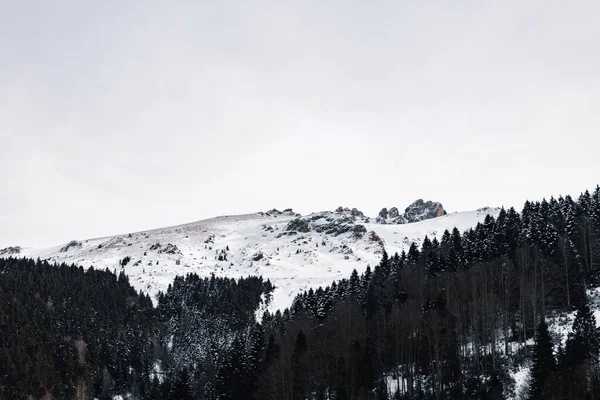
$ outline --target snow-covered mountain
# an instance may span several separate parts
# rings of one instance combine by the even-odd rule
[[[13,247],[0,250],[0,257],[17,256],[46,259],[52,262],[65,263],[124,272],[129,276],[132,286],[155,297],[158,292],[166,289],[176,275],[195,273],[201,276],[214,275],[232,277],[256,275],[269,279],[276,286],[270,310],[288,308],[296,294],[311,287],[325,286],[338,279],[349,277],[353,269],[362,272],[369,265],[373,266],[379,262],[384,248],[390,255],[407,249],[413,241],[419,246],[425,236],[440,238],[444,231],[457,227],[461,232],[475,226],[489,214],[497,216],[499,209],[490,208],[444,215],[440,204],[428,202],[431,207],[411,208],[413,214],[428,218],[418,222],[397,224],[366,217],[356,209],[343,208],[301,216],[288,209],[282,212],[276,210],[243,215],[218,217],[177,226],[96,239],[78,240],[50,248],[29,248]]]

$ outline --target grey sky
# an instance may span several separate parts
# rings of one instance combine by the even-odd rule
[[[478,1],[180,1],[16,1],[0,1],[0,246],[58,244],[70,239],[101,236],[176,224],[218,215],[291,207],[303,213],[349,205],[374,216],[382,206],[404,207],[418,197],[441,201],[449,211],[474,209],[486,205],[521,206],[523,201],[561,193],[575,194],[600,182],[600,44],[600,2],[536,0]]]

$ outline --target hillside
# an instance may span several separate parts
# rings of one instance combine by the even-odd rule
[[[598,325],[600,294],[600,186],[592,193],[587,191],[575,200],[569,196],[525,203],[520,214],[514,208],[455,213],[410,223],[403,220],[368,218],[356,209],[343,208],[301,216],[289,210],[217,218],[169,228],[80,241],[46,249],[6,248],[0,251],[0,329],[6,339],[0,347],[0,370],[7,371],[0,386],[0,398],[194,399],[288,399],[327,398],[346,399],[533,398],[581,399],[600,396],[600,332]],[[266,311],[264,300],[274,296],[274,301]],[[134,288],[156,295],[153,299]]]
[[[0,257],[19,256],[77,265],[120,272],[124,271],[135,289],[148,293],[155,302],[158,291],[165,291],[175,276],[193,273],[203,276],[237,277],[254,275],[269,279],[276,287],[270,309],[274,310],[289,307],[295,295],[312,287],[326,286],[335,280],[349,276],[355,268],[361,274],[368,265],[373,266],[379,262],[384,248],[390,255],[407,249],[414,241],[419,247],[425,236],[440,238],[444,231],[458,228],[461,232],[481,222],[488,213],[496,217],[500,209],[485,208],[476,211],[458,212],[413,223],[393,224],[381,224],[374,218],[364,217],[361,212],[340,207],[335,211],[327,211],[301,216],[290,210],[280,212],[276,210],[251,214],[219,217],[171,227],[101,238],[78,240],[48,248],[25,248],[13,247],[0,250]]]

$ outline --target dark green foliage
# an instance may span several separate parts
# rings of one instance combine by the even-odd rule
[[[578,310],[573,325],[573,331],[569,336],[564,351],[561,351],[559,361],[560,370],[562,377],[562,385],[565,397],[570,398],[587,398],[598,394],[598,388],[600,381],[598,359],[600,348],[600,333],[596,327],[596,321],[586,301]]]
[[[259,393],[276,393],[269,388],[296,385],[307,396],[358,399],[391,397],[397,391],[397,398],[465,398],[504,399],[515,391],[509,373],[515,365],[534,355],[531,398],[558,398],[561,394],[557,383],[564,374],[571,390],[567,398],[583,398],[596,388],[598,342],[595,338],[595,322],[586,305],[586,286],[595,285],[600,269],[595,260],[600,259],[600,248],[592,243],[600,233],[594,220],[598,202],[585,194],[576,202],[568,197],[539,202],[526,202],[521,215],[513,209],[501,210],[497,218],[487,216],[482,223],[462,234],[456,229],[443,233],[441,240],[425,238],[421,250],[413,243],[406,254],[382,257],[382,263],[362,274],[354,270],[348,279],[343,279],[328,287],[300,294],[294,300],[289,319],[267,318],[271,324],[284,327],[266,331],[280,344],[280,350],[263,375],[271,379],[260,379]],[[557,367],[547,326],[539,323],[549,312],[570,312],[574,306],[582,308],[574,325],[573,339],[569,340]],[[309,378],[298,379],[296,343],[301,332],[306,339],[309,362],[301,371],[308,371]],[[264,398],[293,399],[298,390],[294,391]],[[528,348],[526,341],[536,336],[535,349]],[[392,378],[392,386],[381,383],[385,375]]]
[[[76,392],[103,399],[118,394],[130,393],[136,398],[177,399],[194,398],[208,393],[217,380],[209,368],[219,368],[221,360],[228,358],[231,346],[223,345],[222,339],[228,335],[242,343],[241,354],[246,355],[245,340],[246,328],[254,323],[254,313],[264,295],[268,297],[273,288],[270,282],[253,277],[236,280],[211,277],[202,279],[195,275],[177,278],[166,294],[161,294],[158,308],[154,309],[148,296],[138,294],[129,284],[127,277],[122,273],[117,276],[110,272],[65,265],[52,265],[47,262],[10,258],[0,260],[0,399],[18,399],[31,395],[38,399],[48,394],[56,398],[72,398]],[[240,370],[257,371],[262,355],[262,330],[258,330],[251,348],[255,355],[251,366],[241,365]],[[164,382],[160,385],[151,372],[156,363],[162,364]],[[245,381],[245,393],[255,391],[256,377]],[[212,332],[213,341],[205,341],[203,335]],[[208,358],[191,351],[192,348],[204,348],[200,353]],[[194,360],[208,361],[204,365]]]
[[[102,399],[129,392],[136,399],[391,399],[502,399],[515,394],[509,371],[532,357],[530,397],[580,399],[600,397],[600,338],[586,296],[586,288],[600,284],[600,187],[591,194],[586,192],[576,201],[569,197],[526,203],[521,215],[511,208],[461,234],[456,228],[437,238],[426,238],[421,249],[414,242],[407,251],[390,257],[384,251],[380,264],[323,288],[311,289],[296,296],[291,308],[263,316],[262,324],[256,324],[255,313],[263,298],[269,299],[274,286],[260,278],[231,279],[190,275],[176,278],[153,309],[150,299],[133,291],[125,275],[25,260],[0,260],[0,399],[49,396],[71,399],[77,391]],[[558,345],[556,359],[545,319],[546,315],[568,312],[579,309],[565,347]],[[163,372],[159,377],[152,372],[157,364]],[[535,337],[533,348],[526,343]]]
[[[532,356],[532,365],[530,379],[530,399],[535,400],[540,400],[553,398],[558,388],[556,384],[557,375],[556,374],[556,361],[553,352],[553,344],[549,334],[547,324],[542,318],[539,324]]]
[[[303,400],[307,396],[309,372],[308,370],[307,349],[306,337],[301,330],[297,335],[292,354],[292,364],[293,386],[293,393],[292,398],[295,400]]]
[[[596,357],[600,349],[600,338],[598,330],[596,327],[596,320],[590,309],[589,305],[586,301],[578,310],[573,325],[573,331],[571,334],[567,343],[567,352],[569,346],[577,347],[577,362],[582,362],[587,359]]]
[[[21,398],[29,394],[40,397],[47,393],[59,398],[70,398],[76,390],[98,395],[112,391],[119,393],[130,390],[140,391],[135,382],[144,374],[149,363],[154,320],[154,313],[150,299],[146,296],[137,294],[131,287],[125,275],[116,276],[109,272],[64,265],[56,266],[44,262],[22,259],[0,259],[0,360],[0,371],[4,371],[0,386],[0,398]]]

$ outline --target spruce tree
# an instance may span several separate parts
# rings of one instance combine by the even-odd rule
[[[293,390],[293,400],[303,400],[306,398],[308,381],[307,360],[307,344],[306,337],[302,330],[298,332],[296,339],[292,355]]]
[[[597,358],[600,347],[600,338],[598,329],[596,327],[596,320],[590,309],[588,302],[586,301],[578,310],[573,325],[573,331],[569,338],[569,342],[573,345],[575,343],[578,350],[577,359],[580,361],[591,358]]]
[[[583,398],[591,394],[593,381],[597,378],[593,376],[597,369],[600,338],[595,319],[586,300],[578,309],[573,326],[573,330],[567,341],[565,352],[565,360],[567,379],[569,394],[578,398]]]
[[[531,380],[529,398],[535,400],[550,399],[554,394],[554,383],[556,368],[556,361],[553,352],[553,345],[552,340],[549,334],[547,325],[543,317],[538,326],[538,330],[533,351],[533,365],[531,369]]]
[[[193,400],[193,396],[192,391],[190,385],[190,376],[187,367],[178,372],[175,381],[171,387],[167,399],[170,400]]]

